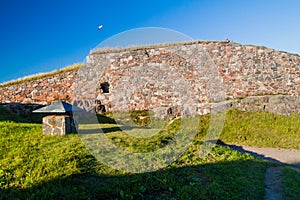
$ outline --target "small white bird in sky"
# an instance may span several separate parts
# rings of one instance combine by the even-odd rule
[[[103,25],[99,25],[98,27],[98,31],[99,30],[103,28]]]

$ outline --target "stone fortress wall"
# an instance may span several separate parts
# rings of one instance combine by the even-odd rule
[[[87,57],[88,67],[40,79],[0,88],[0,102],[5,103],[17,102],[26,104],[30,103],[47,104],[59,99],[71,102],[89,99],[103,106],[99,109],[113,110],[152,109],[158,106],[168,109],[172,108],[176,110],[176,106],[193,105],[193,107],[183,108],[186,113],[195,111],[201,114],[210,113],[208,103],[219,102],[225,102],[226,107],[237,107],[245,110],[254,109],[274,111],[279,113],[300,112],[299,98],[300,88],[300,56],[259,46],[253,46],[221,41],[192,41],[192,42],[111,50],[96,50]]]
[[[74,70],[69,72],[57,74],[56,75],[43,78],[37,80],[27,81],[22,83],[9,86],[0,88],[0,103],[11,103],[34,104],[34,103],[39,104],[47,104],[51,103],[56,100],[63,100],[70,101],[73,96],[73,91],[71,87],[73,84],[77,74],[78,70]]]

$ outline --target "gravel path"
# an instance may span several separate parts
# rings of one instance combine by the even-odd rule
[[[300,167],[300,150],[281,149],[279,148],[262,148],[245,146],[241,146],[229,144],[225,145],[228,146],[233,149],[243,153],[248,153],[258,158],[270,161],[271,162],[281,164],[286,164],[298,166]]]
[[[241,146],[229,144],[222,144],[229,147],[234,150],[238,151],[242,153],[248,153],[255,157],[275,163],[280,164],[284,164],[288,167],[300,173],[300,150],[295,150],[275,148],[262,148],[245,146]],[[265,185],[265,200],[282,200],[283,198],[281,190],[282,174],[283,166],[279,166],[277,167],[269,167],[266,172],[264,181]]]
[[[271,167],[267,169],[265,176],[265,200],[281,200],[283,199],[281,189],[281,184],[282,178],[281,176],[283,167]]]

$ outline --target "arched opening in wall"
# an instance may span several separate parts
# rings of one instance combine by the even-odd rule
[[[109,86],[110,86],[108,82],[104,82],[100,84],[100,86],[102,90],[103,93],[109,93]]]

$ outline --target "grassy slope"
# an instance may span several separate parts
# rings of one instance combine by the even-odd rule
[[[86,149],[78,135],[72,134],[62,137],[57,136],[53,137],[41,135],[41,124],[20,123],[3,121],[4,118],[16,119],[7,112],[0,112],[0,145],[0,199],[97,199],[193,199],[197,196],[197,199],[262,199],[264,195],[264,173],[269,164],[247,155],[243,155],[224,147],[216,146],[211,153],[204,157],[198,157],[202,139],[208,125],[209,116],[202,116],[200,121],[199,132],[190,148],[175,162],[170,166],[158,171],[138,174],[126,173],[115,170],[97,161]],[[258,133],[271,126],[279,136],[274,138],[280,146],[281,131],[286,126],[274,123],[269,117],[275,117],[277,121],[279,116],[268,113],[257,113],[253,112],[247,113],[234,110],[228,112],[222,137],[223,141],[239,141],[234,136],[238,134],[247,133],[245,125],[256,134],[255,140],[247,135],[247,139],[242,141],[246,143],[263,144]],[[106,120],[102,127],[109,127],[114,131],[105,133],[116,145],[124,147],[132,151],[144,148],[148,151],[160,147],[162,140],[170,140],[178,124],[175,122],[172,127],[162,132],[161,136],[151,137],[149,141],[133,140],[114,128],[112,121],[107,118],[101,118]],[[293,172],[285,172],[284,190],[291,199],[296,199],[298,187],[300,183]],[[293,117],[284,119],[292,128],[296,122]],[[253,126],[248,125],[250,120]],[[300,132],[296,131],[294,136]],[[293,184],[293,188],[288,187]]]
[[[245,145],[261,147],[268,147],[294,149],[300,149],[300,114],[294,114],[290,116],[284,116],[271,113],[267,112],[262,112],[252,111],[246,112],[235,110],[230,110],[227,114],[225,123],[223,131],[220,138],[223,142],[228,143],[232,143],[241,145]]]
[[[41,135],[41,125],[1,121],[0,129],[0,199],[21,199],[25,198],[30,199],[173,199],[214,199],[263,199],[264,191],[263,178],[267,163],[260,161],[248,155],[242,155],[227,148],[217,146],[210,154],[203,158],[198,157],[201,143],[199,136],[181,158],[170,166],[159,171],[138,174],[126,173],[112,169],[95,160],[86,149],[77,134],[71,134],[64,137],[57,136],[53,137]]]
[[[283,194],[286,200],[299,200],[300,196],[300,174],[288,168],[285,168],[283,172],[283,179],[282,184],[283,190]]]
[[[259,199],[263,197],[263,179],[266,163],[257,160],[248,155],[242,155],[225,148],[218,147],[208,156],[202,159],[197,156],[198,147],[195,143],[183,156],[180,160],[165,169],[150,173],[136,174],[125,173],[114,170],[96,161],[87,151],[76,134],[65,137],[57,137],[41,136],[40,125],[5,123],[1,122],[1,158],[0,183],[1,187],[0,198],[19,198],[23,197],[35,199],[84,199],[88,197],[92,199],[112,199],[121,198],[130,199],[153,198],[164,199],[173,197],[179,199],[187,199],[195,197],[206,199],[239,199],[247,197],[251,199]]]

